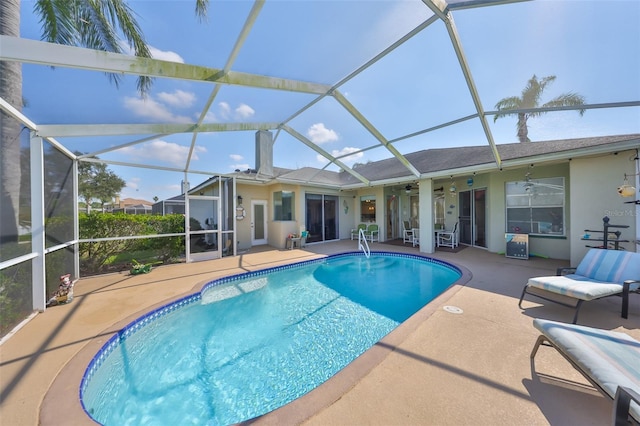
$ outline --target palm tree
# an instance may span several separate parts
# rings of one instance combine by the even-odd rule
[[[539,106],[540,98],[546,87],[556,79],[556,76],[549,76],[538,80],[535,74],[532,76],[522,93],[521,97],[514,96],[501,99],[494,107],[499,111],[505,111],[494,115],[494,122],[499,118],[517,114],[518,118],[517,125],[517,135],[520,142],[529,142],[527,122],[528,118],[541,116],[546,111],[530,112],[525,113],[523,112],[508,112],[508,110],[521,109],[545,108],[550,107],[579,106],[584,105],[585,98],[575,93],[568,93],[562,94],[551,100]],[[586,110],[580,108],[579,113],[582,116]]]
[[[0,245],[12,241],[17,242],[18,232],[18,218],[19,192],[21,180],[20,157],[20,135],[21,131],[20,124],[0,111],[0,154],[1,164],[0,187],[1,193],[0,206]],[[0,61],[0,96],[20,111],[22,108],[22,84],[21,63],[6,61]],[[0,34],[19,37],[20,15],[20,0],[3,0],[0,4]]]
[[[110,52],[123,53],[120,43],[120,34],[133,49],[136,56],[150,58],[151,54],[132,10],[124,0],[36,0],[33,11],[39,16],[42,24],[43,40],[55,43],[85,47]],[[21,179],[20,162],[20,124],[0,112],[0,151],[2,172],[0,177],[1,201],[0,241],[4,243],[17,238],[19,199],[19,191]],[[0,96],[20,111],[23,107],[21,64],[17,62],[0,61]],[[0,34],[19,38],[20,16],[20,0],[1,0],[0,5]],[[137,87],[143,97],[150,89],[153,80],[148,77],[139,77]],[[196,0],[196,14],[201,20],[206,17],[209,0]],[[109,78],[117,85],[119,77],[110,73]]]

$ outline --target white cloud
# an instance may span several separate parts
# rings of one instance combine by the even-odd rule
[[[205,123],[217,123],[236,120],[237,121],[246,120],[255,114],[255,110],[246,104],[242,104],[234,109],[226,102],[223,101],[218,103],[218,107],[216,111],[208,110],[202,121]],[[200,114],[196,114],[195,117],[200,118]]]
[[[245,104],[240,104],[240,106],[235,109],[236,117],[243,119],[249,118],[250,117],[254,115],[255,111],[249,106]]]
[[[216,116],[216,114],[210,111],[208,111],[205,115],[204,119],[203,120],[204,123],[215,123],[219,121]],[[200,117],[200,113],[194,113],[194,117],[195,117],[197,121]]]
[[[173,62],[184,63],[184,59],[177,53],[172,51],[163,51],[152,46],[149,46],[150,51],[153,58],[155,59]]]
[[[157,95],[158,99],[166,104],[177,107],[184,108],[192,106],[196,99],[195,94],[191,92],[187,92],[180,90],[175,90],[173,93],[161,92]]]
[[[244,156],[243,156],[239,154],[232,154],[228,156],[234,161],[238,162],[244,159]]]
[[[178,54],[172,51],[164,51],[150,45],[148,45],[149,50],[151,54],[152,58],[160,60],[168,61],[172,62],[185,63],[184,59]],[[122,50],[123,54],[133,56],[135,56],[134,50],[131,47],[126,41],[120,39],[119,43]]]
[[[129,158],[136,159],[142,159],[146,162],[152,162],[156,161],[178,167],[185,167],[187,156],[189,152],[189,147],[162,140],[155,140],[139,145],[123,148],[115,152],[126,154]],[[203,153],[207,151],[205,147],[196,144],[192,156],[192,161],[199,160],[197,153]]]
[[[163,104],[156,101],[150,97],[144,99],[131,97],[124,97],[124,106],[138,116],[150,118],[156,121],[175,123],[190,123],[194,121],[188,117],[174,114]]]
[[[349,147],[345,147],[340,150],[333,150],[329,153],[336,158],[344,155],[348,156],[338,159],[342,162],[348,165],[351,165],[360,159],[365,155],[362,151],[352,155],[346,155],[361,150],[359,148]],[[328,161],[326,158],[320,155],[317,155],[317,161],[324,166]]]
[[[307,134],[311,141],[315,143],[320,144],[327,142],[331,142],[339,140],[338,135],[334,130],[327,129],[323,123],[314,124],[308,129]]]
[[[217,105],[219,105],[219,112],[222,119],[226,119],[230,116],[231,110],[230,105],[226,102],[221,102]]]
[[[223,101],[218,103],[217,112],[208,111],[203,121],[208,123],[235,120],[245,120],[251,117],[255,114],[255,110],[246,104],[242,103],[237,107],[234,110],[229,103]]]

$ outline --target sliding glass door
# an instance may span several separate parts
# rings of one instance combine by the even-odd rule
[[[320,194],[306,194],[305,204],[306,206],[306,229],[309,233],[306,242],[315,242],[335,240],[339,238],[338,231],[338,214],[339,200],[337,196],[324,195]]]
[[[459,204],[459,243],[478,247],[487,247],[486,236],[486,188],[480,188],[467,191],[461,191],[458,196]]]

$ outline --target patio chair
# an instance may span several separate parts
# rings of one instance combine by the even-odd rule
[[[351,229],[351,240],[354,240],[354,236],[357,240],[358,239],[358,235],[360,230],[366,231],[367,229],[367,225],[365,224],[360,224],[356,227],[358,228]]]
[[[420,245],[419,230],[418,228],[413,228],[412,231],[412,246],[415,247]]]
[[[403,221],[403,243],[412,243],[413,241],[413,231],[409,223],[409,221]]]
[[[453,249],[458,246],[457,230],[458,226],[458,222],[456,222],[452,230],[448,231],[447,230],[437,231],[437,247],[449,247]]]
[[[372,242],[376,241],[379,241],[379,226],[376,224],[369,224],[365,232],[365,236],[368,241]]]
[[[622,296],[622,304],[621,317],[628,318],[628,305],[630,293],[640,291],[640,253],[591,248],[576,268],[558,268],[556,276],[547,276],[530,278],[524,288],[518,305],[522,310],[522,304],[525,294],[530,294],[545,300],[557,303],[569,307],[575,308],[573,323],[577,322],[578,314],[583,302],[611,296]]]
[[[533,322],[534,327],[541,333],[536,342],[530,356],[532,375],[535,374],[535,357],[541,345],[553,347],[603,395],[614,401],[613,414],[614,426],[627,425],[631,419],[640,424],[640,371],[637,360],[640,359],[640,343],[625,333],[535,318]]]

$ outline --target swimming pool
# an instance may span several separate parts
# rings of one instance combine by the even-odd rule
[[[360,253],[349,253],[230,277],[208,283],[201,292],[184,298],[149,313],[128,325],[107,342],[89,364],[82,379],[80,394],[83,409],[95,420],[103,424],[231,424],[254,418],[288,403],[310,391],[331,377],[447,288],[461,276],[461,271],[449,264],[420,256],[394,253],[372,252],[369,260]]]

